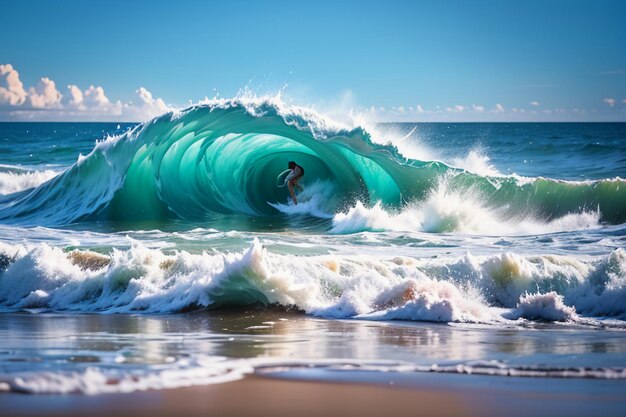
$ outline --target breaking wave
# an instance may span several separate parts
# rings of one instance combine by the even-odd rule
[[[620,178],[581,182],[571,182],[540,178],[523,179],[515,176],[497,176],[496,170],[452,168],[441,162],[406,159],[394,145],[380,145],[362,128],[349,129],[339,126],[309,110],[287,106],[278,100],[254,100],[235,99],[215,101],[161,116],[122,135],[106,139],[64,172],[46,181],[19,179],[37,188],[21,186],[3,189],[18,192],[0,197],[0,221],[13,224],[59,226],[84,220],[156,220],[176,218],[202,220],[215,213],[236,213],[253,216],[287,213],[330,217],[359,205],[375,211],[377,202],[387,210],[396,211],[415,206],[422,207],[421,217],[413,220],[419,230],[463,230],[473,218],[427,218],[432,211],[426,207],[443,182],[448,196],[458,195],[458,206],[447,207],[463,216],[467,208],[463,196],[471,195],[479,196],[479,209],[497,213],[499,218],[538,219],[543,223],[553,222],[564,216],[597,213],[590,221],[582,220],[583,227],[598,221],[616,224],[626,221],[626,184]],[[287,207],[288,190],[275,186],[276,175],[284,170],[289,160],[295,160],[306,168],[305,188],[315,183],[328,185],[323,201],[309,204],[309,209]],[[471,165],[486,165],[479,154],[472,156]],[[355,228],[334,224],[336,230],[348,231]]]
[[[29,171],[21,169],[6,169],[9,168],[0,166],[0,195],[10,194],[29,189],[34,188],[48,181],[58,175],[58,171],[53,170],[33,171]]]
[[[128,250],[113,249],[109,254],[81,251],[66,252],[43,243],[32,247],[0,245],[0,309],[4,311],[39,309],[46,311],[80,311],[114,313],[170,313],[197,309],[254,305],[274,305],[301,310],[312,315],[331,318],[394,319],[421,321],[494,323],[517,319],[579,322],[588,324],[601,317],[626,318],[626,252],[620,248],[607,255],[583,261],[567,256],[548,255],[524,256],[509,252],[488,256],[466,255],[460,258],[382,258],[367,256],[299,256],[272,254],[255,239],[250,248],[240,253],[213,253],[191,254],[184,251],[167,254],[155,249],[149,249],[134,240]]]

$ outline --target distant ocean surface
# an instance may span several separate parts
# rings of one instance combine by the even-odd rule
[[[145,124],[91,123],[0,123],[0,390],[35,393],[66,392],[121,392],[223,382],[269,367],[316,367],[375,371],[467,373],[513,377],[626,379],[626,123],[392,123],[348,128],[307,110],[269,101],[224,100],[160,117]],[[298,205],[293,205],[279,177],[291,159],[306,168]]]

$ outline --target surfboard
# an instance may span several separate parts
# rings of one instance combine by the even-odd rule
[[[287,178],[288,176],[291,171],[291,169],[287,169],[278,175],[276,179],[276,186],[279,187],[284,187],[286,186],[288,181]]]

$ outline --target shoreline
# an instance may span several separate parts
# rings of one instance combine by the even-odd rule
[[[459,391],[386,386],[377,384],[291,380],[252,375],[238,381],[220,384],[154,391],[145,391],[126,394],[104,394],[92,396],[78,395],[30,395],[9,393],[0,395],[0,408],[6,417],[43,416],[108,416],[125,417],[154,416],[158,417],[179,416],[275,416],[293,416],[356,415],[362,417],[405,414],[417,410],[435,416],[485,415],[488,410],[484,408],[470,396]]]
[[[141,391],[129,393],[91,395],[33,395],[13,393],[0,393],[0,408],[3,416],[12,417],[39,416],[105,416],[128,417],[153,416],[159,417],[180,416],[215,416],[226,417],[265,416],[282,417],[293,416],[306,417],[355,415],[361,417],[415,414],[431,416],[525,416],[529,413],[556,416],[587,416],[601,405],[604,417],[621,415],[626,402],[622,394],[625,383],[621,381],[599,381],[597,385],[588,381],[533,378],[516,378],[463,375],[413,374],[346,371],[332,373],[306,372],[294,372],[255,373],[235,382],[173,389]]]

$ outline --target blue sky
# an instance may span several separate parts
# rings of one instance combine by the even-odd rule
[[[178,106],[218,93],[223,97],[233,96],[246,84],[259,93],[274,92],[287,83],[285,94],[299,104],[340,105],[368,112],[376,119],[387,120],[626,120],[626,2],[602,0],[486,1],[98,1],[19,1],[3,3],[3,22],[0,26],[0,74],[0,119],[7,120],[19,118],[139,118],[170,105]],[[9,97],[7,76],[16,70],[26,95],[17,90]]]

